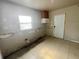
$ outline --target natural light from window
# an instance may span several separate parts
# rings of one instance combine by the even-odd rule
[[[30,16],[19,16],[20,28],[20,30],[23,30],[32,29],[32,17]]]

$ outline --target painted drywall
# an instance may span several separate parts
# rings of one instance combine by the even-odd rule
[[[50,18],[51,22],[50,22],[53,26],[53,17],[56,13],[57,14],[65,13],[65,28],[64,39],[67,40],[68,40],[79,43],[79,6],[78,5],[75,5],[68,7],[56,10],[52,11],[50,11],[50,15],[51,17]],[[53,33],[53,28],[50,24],[50,27],[52,27],[51,31],[52,30],[51,34],[52,33]],[[51,35],[53,36],[53,34]]]
[[[38,37],[46,35],[45,34],[45,25],[41,23],[41,12],[37,10],[36,10],[26,7],[20,5],[5,1],[0,1],[0,34],[14,33],[12,35],[12,36],[5,39],[1,39],[0,41],[2,42],[1,46],[2,45],[1,47],[3,55],[6,56],[12,52],[13,52],[18,49],[28,44],[27,43],[25,40],[25,38],[26,38],[32,41],[37,39]],[[20,26],[18,16],[21,16],[19,15],[27,16],[31,16],[32,18],[32,27],[34,27],[30,30],[21,31],[20,28]]]
[[[51,24],[54,22],[50,19],[53,19],[53,15],[52,17],[51,12],[49,13],[50,17],[49,15],[49,20],[47,24],[45,25],[47,26],[46,29],[46,35],[48,36],[52,36],[53,34],[53,29],[52,31],[53,28]]]

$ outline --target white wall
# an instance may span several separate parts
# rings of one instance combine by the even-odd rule
[[[65,33],[64,38],[65,40],[69,40],[74,42],[78,42],[79,44],[79,6],[77,5],[75,5],[65,8],[60,9],[52,11],[50,11],[51,21],[52,26],[53,24],[52,20],[53,22],[53,15],[57,14],[64,13],[66,14],[65,19]],[[52,30],[53,32],[53,29]]]
[[[1,39],[0,41],[2,42],[1,46],[2,44],[1,50],[2,48],[3,55],[6,56],[10,53],[20,48],[25,45],[27,45],[25,39],[26,38],[32,40],[34,40],[41,36],[43,36],[45,33],[45,25],[41,24],[41,15],[40,11],[39,11],[29,8],[23,6],[8,2],[2,1],[0,1],[0,34],[14,33],[14,35],[13,36],[6,39]],[[20,31],[19,23],[18,18],[19,15],[29,16],[33,17],[32,18],[33,23],[32,21],[33,29],[31,30]]]

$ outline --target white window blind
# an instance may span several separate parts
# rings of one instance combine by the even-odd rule
[[[32,17],[30,16],[19,16],[20,28],[21,30],[32,29]]]

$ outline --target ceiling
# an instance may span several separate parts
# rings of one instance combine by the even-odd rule
[[[65,7],[79,3],[79,0],[7,0],[11,2],[12,2],[23,5],[29,7],[40,10],[49,10],[54,9],[52,10],[59,8]]]

